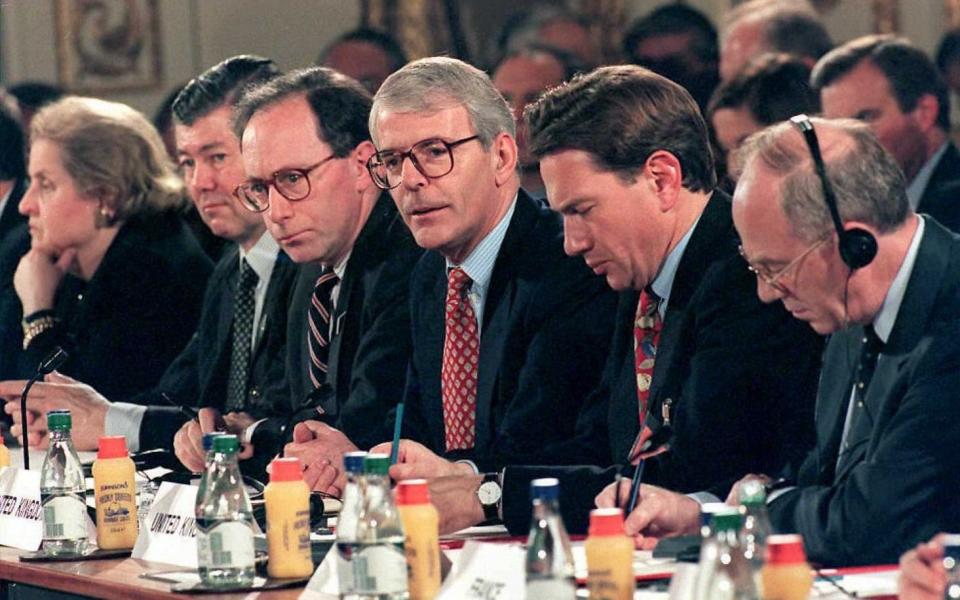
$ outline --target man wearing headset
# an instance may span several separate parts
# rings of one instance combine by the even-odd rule
[[[821,333],[833,333],[825,354],[817,407],[817,442],[792,485],[772,491],[766,500],[774,530],[801,533],[811,563],[835,565],[893,563],[902,552],[939,531],[960,528],[960,404],[956,400],[960,373],[960,240],[933,220],[917,216],[908,205],[903,174],[865,126],[851,121],[828,121],[800,116],[750,137],[740,156],[745,168],[733,200],[734,223],[741,238],[743,253],[757,277],[757,293],[765,303],[780,300],[793,315]],[[652,546],[656,538],[696,532],[699,525],[699,506],[691,498],[644,484],[638,508],[629,515],[625,528],[643,546]],[[613,505],[615,491],[611,485],[597,499],[599,506]],[[728,500],[738,499],[739,483]]]

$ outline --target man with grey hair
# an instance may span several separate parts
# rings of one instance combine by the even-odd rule
[[[520,190],[513,116],[486,74],[459,60],[437,57],[412,62],[388,78],[375,96],[369,127],[378,150],[367,163],[375,184],[389,191],[418,244],[427,250],[411,277],[413,351],[405,396],[404,437],[419,443],[406,443],[399,460],[433,461],[429,475],[494,471],[544,445],[572,436],[582,399],[597,385],[612,334],[615,296],[581,261],[564,255],[561,224],[555,215]],[[499,491],[494,473],[484,485],[483,505],[494,512]],[[557,461],[571,461],[576,457],[556,456]]]
[[[814,10],[806,0],[751,0],[737,6],[726,18],[721,32],[720,49],[720,75],[722,81],[730,80],[749,62],[760,55],[770,52],[790,54],[799,57],[812,67],[820,57],[829,51],[833,45],[831,38]]]
[[[933,220],[916,215],[908,206],[902,172],[864,124],[797,117],[751,137],[743,151],[744,170],[734,197],[733,216],[750,267],[757,275],[758,296],[765,302],[778,301],[821,334],[833,333],[825,354],[817,407],[817,444],[800,469],[795,482],[784,484],[760,477],[773,492],[766,499],[774,530],[801,533],[811,562],[826,565],[881,564],[895,562],[901,553],[938,531],[960,528],[960,403],[955,401],[960,375],[960,240]],[[699,525],[699,506],[691,498],[651,486],[642,486],[640,506],[628,517],[625,528],[647,545],[658,537],[695,532]],[[612,485],[597,498],[602,507],[614,504]],[[827,166],[824,181],[817,175],[818,146]],[[753,474],[736,485],[727,501],[736,502],[741,487]]]

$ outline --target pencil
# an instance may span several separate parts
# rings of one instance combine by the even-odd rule
[[[396,409],[395,420],[392,444],[390,458],[390,464],[396,464],[398,457],[404,407],[404,402],[399,402]]]
[[[629,515],[636,507],[642,480],[645,463],[645,459],[641,459],[639,462],[633,475],[628,506],[627,505],[626,515]]]

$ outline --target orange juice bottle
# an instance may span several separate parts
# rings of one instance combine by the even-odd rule
[[[772,535],[767,538],[766,561],[761,573],[762,598],[772,600],[805,600],[809,595],[813,582],[813,574],[806,558],[801,535],[789,534],[791,535]]]
[[[618,508],[599,508],[591,511],[590,516],[589,536],[584,543],[588,570],[587,585],[591,599],[602,600],[632,600],[636,585],[633,570],[633,557],[634,545],[633,540],[626,536],[623,529],[624,519],[622,510]]]
[[[439,520],[437,510],[430,502],[427,480],[422,479],[400,481],[396,489],[396,499],[405,534],[405,551],[408,568],[408,587],[410,600],[431,600],[437,595],[441,583],[439,537],[438,530]]]
[[[97,522],[97,544],[100,549],[124,549],[133,548],[138,534],[138,524],[136,498],[135,467],[133,461],[129,458],[124,436],[104,436],[100,438],[97,458],[92,468],[94,481]]]
[[[0,467],[5,467],[10,466],[10,456],[9,451],[3,443],[2,439],[0,439]]]
[[[270,577],[279,578],[290,578],[309,577],[313,573],[314,567],[312,560],[310,540],[310,514],[309,499],[310,491],[303,479],[299,458],[279,458],[271,461],[270,474],[270,482],[264,490],[267,522],[268,564],[267,570]]]

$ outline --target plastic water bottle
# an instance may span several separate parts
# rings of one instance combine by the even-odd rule
[[[381,454],[369,454],[364,458],[365,488],[363,501],[357,524],[357,545],[352,558],[353,583],[356,597],[368,600],[406,600],[408,591],[407,568],[404,543],[405,537],[400,516],[391,493],[387,473],[389,466],[389,457]]]
[[[559,495],[559,481],[554,478],[534,479],[531,484],[531,494],[533,505],[532,521],[527,543],[526,560],[526,588],[528,600],[574,600],[576,591],[573,557],[569,539],[559,511],[558,499]]]
[[[944,555],[942,561],[947,577],[947,583],[944,595],[944,599],[960,599],[960,534],[946,534],[943,539]]]
[[[697,600],[755,600],[759,598],[750,564],[744,554],[739,542],[739,535],[742,523],[742,516],[737,512],[715,514],[712,521],[713,537],[708,541],[712,551],[706,556],[707,546],[702,547],[700,567],[697,580]],[[704,562],[712,555],[712,563]]]
[[[212,463],[206,473],[208,477],[206,496],[197,509],[198,572],[202,581],[206,586],[228,588],[247,587],[253,583],[255,572],[253,525],[254,521],[250,502],[244,487],[238,464],[237,455],[239,444],[236,435],[222,435],[214,439]]]
[[[357,525],[362,507],[363,495],[363,482],[364,462],[367,452],[360,451],[344,453],[344,466],[346,474],[346,483],[343,495],[343,503],[338,518],[336,530],[336,542],[338,579],[340,588],[340,599],[345,600],[354,600],[358,599],[353,581],[353,557],[357,548]]]
[[[47,412],[47,424],[50,437],[49,448],[42,465],[40,483],[43,512],[43,534],[41,550],[50,555],[72,555],[81,554],[86,550],[88,542],[85,490],[85,481],[80,461],[71,439],[72,418],[68,409]]]
[[[763,485],[759,480],[749,479],[741,487],[740,495],[741,501],[741,512],[743,516],[743,524],[740,536],[740,541],[744,555],[750,563],[754,578],[759,588],[760,574],[764,565],[766,553],[767,541],[772,533],[772,529],[766,506],[766,493]]]

